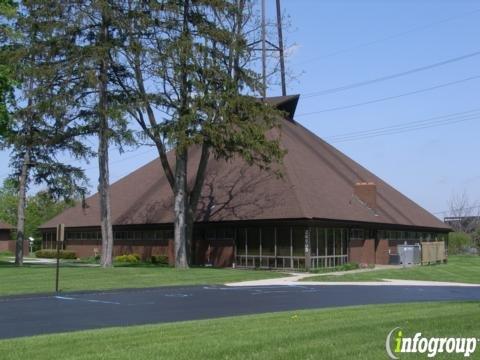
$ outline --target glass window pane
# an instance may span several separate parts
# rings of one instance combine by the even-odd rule
[[[326,254],[326,249],[325,251],[326,245],[326,229],[322,228],[318,228],[318,252],[319,256],[325,256]]]
[[[341,229],[336,229],[334,230],[335,238],[334,236],[335,246],[335,255],[341,255],[342,253],[342,233]]]
[[[208,228],[207,231],[207,240],[215,240],[216,238],[216,229],[212,228]]]
[[[311,229],[310,240],[310,249],[312,257],[317,255],[317,233],[318,229],[317,228],[313,228]]]
[[[306,228],[302,227],[294,227],[293,230],[293,255],[296,256],[304,256],[305,254],[305,234]]]
[[[327,229],[326,233],[327,249],[327,255],[333,255],[334,251],[334,233],[333,229]]]
[[[262,255],[272,255],[272,257],[275,253],[274,244],[274,228],[271,227],[261,228],[262,242]]]
[[[239,229],[237,229],[236,242],[236,248],[237,254],[241,255],[245,255],[245,229],[241,228]]]
[[[280,227],[278,228],[277,229],[277,255],[280,256],[290,256],[290,228],[286,227]]]
[[[251,255],[259,255],[260,251],[260,247],[259,230],[258,228],[249,228],[247,231],[247,238],[248,254]]]

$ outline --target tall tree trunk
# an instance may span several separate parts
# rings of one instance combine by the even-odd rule
[[[102,242],[101,265],[104,267],[112,267],[113,245],[113,232],[111,218],[110,193],[109,174],[108,145],[108,136],[106,133],[108,129],[107,123],[100,127],[99,136],[99,188],[98,186],[99,194],[101,221]]]
[[[175,179],[174,198],[174,210],[175,214],[174,229],[175,259],[175,267],[184,269],[188,268],[187,242],[188,208],[189,197],[187,186],[188,146],[182,141],[178,141],[176,148]],[[183,20],[182,41],[180,52],[180,88],[179,95],[181,104],[179,113],[180,131],[187,131],[188,125],[186,118],[190,112],[188,104],[189,93],[188,86],[188,69],[187,62],[189,49],[186,45],[186,41],[190,38],[188,24],[190,0],[184,0],[183,9]]]
[[[188,207],[187,205],[186,227],[186,234],[187,254],[187,258],[189,262],[190,265],[195,264],[195,245],[193,241],[194,219],[195,210],[189,205]]]
[[[98,188],[99,192],[101,221],[102,243],[101,263],[102,267],[112,267],[113,245],[113,232],[111,218],[110,191],[109,176],[109,156],[108,152],[109,142],[108,109],[108,55],[105,51],[100,61],[99,78],[99,146],[98,150],[99,168],[99,184]],[[100,45],[104,47],[108,39],[108,21],[106,17],[106,11],[102,9],[102,21],[100,33]]]
[[[174,209],[175,214],[174,231],[175,259],[175,267],[184,269],[188,268],[187,245],[187,214],[188,210],[187,205],[188,196],[187,191],[187,150],[182,151],[177,149],[175,173]]]
[[[201,154],[193,187],[189,195],[188,203],[187,220],[187,248],[189,252],[188,257],[190,264],[194,263],[195,255],[195,245],[193,239],[194,223],[195,219],[195,215],[203,186],[206,174],[206,170],[210,154],[210,148],[208,144],[204,142],[201,149]]]
[[[23,265],[23,260],[24,252],[23,252],[25,236],[24,232],[25,230],[25,219],[26,197],[26,193],[28,174],[28,170],[30,159],[30,154],[28,148],[24,155],[22,167],[21,172],[19,179],[18,204],[17,213],[16,242],[15,259],[15,263],[18,267]]]

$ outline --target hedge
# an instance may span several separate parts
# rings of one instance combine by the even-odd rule
[[[164,255],[159,255],[157,256],[151,256],[151,260],[152,264],[165,265],[169,265],[169,261],[168,256]]]
[[[36,257],[39,258],[56,258],[57,256],[57,251],[55,250],[39,250],[35,252]],[[59,254],[59,258],[64,259],[76,259],[76,253],[72,251],[70,251],[60,250]]]
[[[138,263],[140,260],[140,255],[138,254],[132,253],[134,254],[128,254],[117,256],[114,259],[114,261],[118,262],[129,263]]]

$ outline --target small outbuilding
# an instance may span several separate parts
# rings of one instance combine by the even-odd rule
[[[398,262],[397,244],[413,244],[428,241],[445,241],[450,227],[366,169],[314,134],[293,119],[299,96],[289,96],[268,99],[287,114],[281,121],[281,130],[272,130],[274,137],[280,132],[281,145],[287,152],[281,166],[282,178],[250,166],[238,157],[228,161],[212,159],[208,165],[206,178],[196,216],[192,249],[196,265],[228,266],[284,269],[333,267],[349,262],[368,264],[386,264]],[[173,262],[173,195],[158,158],[111,185],[111,204],[114,229],[114,254],[137,253],[146,259],[153,255],[168,255]],[[78,206],[68,209],[40,227],[43,234],[43,248],[55,248],[55,226],[60,223],[66,224],[65,248],[74,251],[81,257],[92,256],[101,249],[100,218],[98,193],[86,200],[87,207]],[[201,154],[198,148],[192,147],[189,152],[189,177],[191,180]],[[168,160],[173,164],[175,154],[171,152]]]
[[[11,225],[4,222],[0,221],[0,252],[4,252],[8,251],[12,252],[12,243],[11,239],[13,227]]]

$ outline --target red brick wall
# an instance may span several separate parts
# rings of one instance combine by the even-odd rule
[[[360,264],[375,264],[375,240],[373,239],[357,240],[359,239],[351,239],[349,246],[349,261],[354,262]]]
[[[375,253],[376,257],[376,264],[388,265],[389,263],[390,256],[389,251],[390,247],[389,245],[389,241],[385,239],[378,239],[376,245],[376,249]]]
[[[234,259],[234,244],[233,240],[229,239],[217,240],[207,240],[202,239],[195,241],[195,265],[201,265],[210,264],[215,267],[231,267],[233,263]]]
[[[0,252],[9,251],[10,251],[9,248],[9,241],[1,240],[0,241]]]
[[[16,241],[14,240],[0,240],[0,251],[10,251],[11,253],[15,253],[16,247]],[[29,241],[25,239],[24,243],[23,252],[24,252],[24,256],[28,256],[29,254]]]

